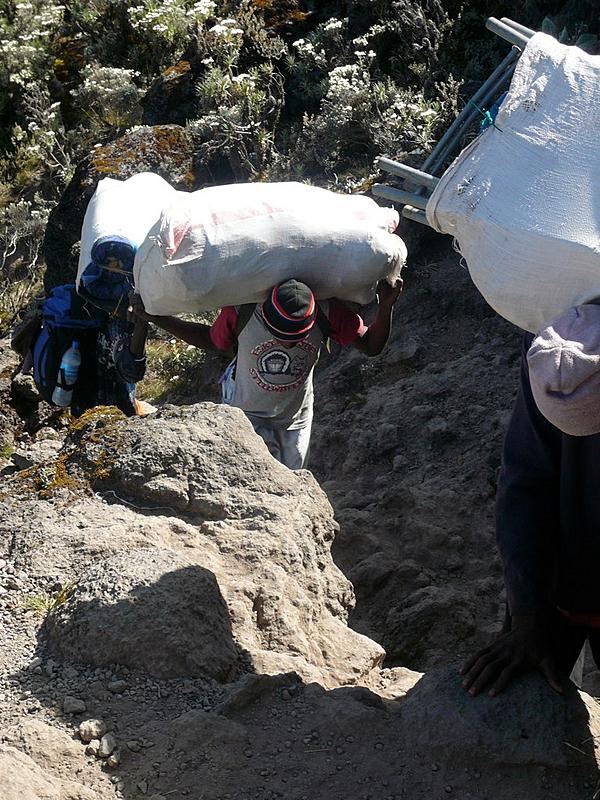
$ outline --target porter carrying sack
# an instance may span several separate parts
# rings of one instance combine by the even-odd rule
[[[272,286],[293,277],[309,285],[318,300],[333,297],[364,304],[373,299],[377,282],[383,278],[397,279],[406,258],[406,248],[401,238],[394,234],[399,218],[395,209],[381,207],[367,196],[345,195],[295,182],[241,184],[212,187],[189,193],[179,192],[136,252],[134,268],[135,285],[149,314],[165,315],[216,309],[228,305],[241,305],[263,301]]]
[[[453,235],[474,282],[490,305],[500,314],[523,329],[534,332],[572,306],[600,297],[600,207],[598,196],[600,181],[600,59],[572,46],[564,46],[551,37],[539,32],[530,39],[516,66],[510,88],[499,109],[493,127],[489,127],[448,167],[427,204],[427,220],[436,231]]]
[[[108,310],[113,310],[125,301],[133,288],[133,267],[135,252],[159,217],[163,208],[171,202],[176,191],[164,180],[154,173],[139,173],[124,181],[107,178],[100,181],[88,205],[82,228],[80,255],[76,284],[79,291],[91,301]]]

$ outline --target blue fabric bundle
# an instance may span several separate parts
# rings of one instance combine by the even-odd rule
[[[91,253],[91,261],[82,274],[81,283],[90,297],[98,300],[116,303],[126,299],[134,287],[133,276],[133,269],[136,247],[127,239],[117,236],[100,237],[94,244]]]

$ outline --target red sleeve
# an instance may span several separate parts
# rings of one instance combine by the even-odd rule
[[[331,338],[335,341],[344,346],[352,344],[366,333],[367,327],[360,315],[353,312],[338,300],[332,299],[329,303],[328,316],[331,327]]]
[[[216,348],[222,350],[228,350],[235,342],[238,313],[235,307],[231,306],[227,306],[222,309],[219,315],[211,327],[209,333],[211,341]]]

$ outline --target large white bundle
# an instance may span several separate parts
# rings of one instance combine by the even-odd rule
[[[536,34],[529,42],[519,60],[509,91],[495,121],[499,129],[489,128],[459,156],[443,176],[427,205],[427,219],[436,230],[454,235],[474,282],[494,310],[523,329],[534,331],[571,306],[600,296],[600,59],[577,48],[564,46],[545,34]]]
[[[394,209],[380,207],[369,197],[344,195],[294,182],[240,184],[207,188],[191,193],[178,193],[175,201],[164,212],[137,253],[134,268],[135,283],[147,310],[154,314],[177,314],[261,301],[273,285],[287,279],[296,278],[307,283],[318,298],[334,297],[364,303],[372,299],[376,283],[385,276],[398,276],[406,258],[406,249],[401,239],[392,233],[398,224],[398,214]]]
[[[83,273],[92,261],[91,255],[93,246],[98,240],[105,239],[123,240],[135,250],[144,240],[150,229],[158,219],[162,210],[173,198],[175,191],[164,179],[153,173],[139,173],[124,181],[107,178],[100,180],[88,205],[82,227],[81,244],[77,278],[78,286]]]

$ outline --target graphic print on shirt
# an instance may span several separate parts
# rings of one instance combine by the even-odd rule
[[[249,370],[250,375],[255,382],[262,390],[270,392],[285,392],[297,389],[305,382],[315,362],[319,349],[308,340],[299,341],[293,348],[284,348],[277,340],[272,339],[262,343],[251,350],[251,355],[256,358],[256,367],[252,366]]]

